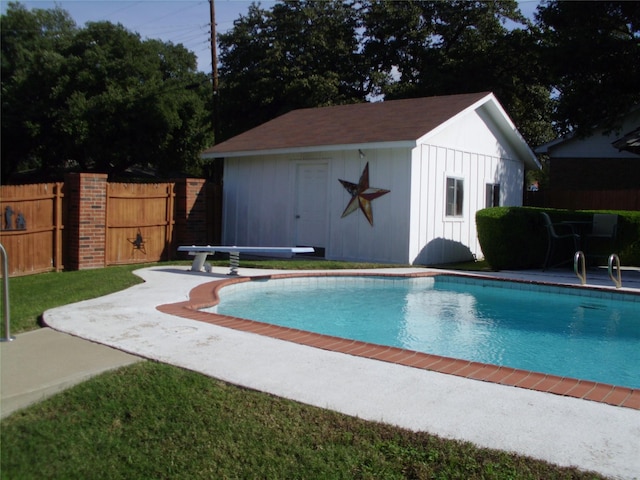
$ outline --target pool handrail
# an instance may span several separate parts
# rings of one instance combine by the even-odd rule
[[[613,253],[608,257],[608,273],[610,278],[613,282],[616,288],[622,288],[621,270],[620,265],[620,260],[617,254]],[[614,260],[615,262],[615,266],[617,274],[615,276],[613,271],[614,267]]]
[[[10,315],[9,292],[9,279],[8,256],[4,246],[0,243],[0,254],[2,258],[3,284],[4,317],[4,328],[5,337],[0,338],[0,342],[5,342],[14,340],[15,338],[10,335]]]
[[[576,251],[574,257],[574,271],[581,282],[581,286],[586,284],[586,271],[585,256],[582,251]]]

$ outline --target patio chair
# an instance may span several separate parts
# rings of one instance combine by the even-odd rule
[[[618,215],[614,214],[594,214],[592,222],[592,231],[585,236],[585,250],[588,257],[596,257],[603,256],[608,257],[608,255],[615,252],[615,245],[617,237],[617,233]],[[608,248],[599,255],[594,249],[594,245],[599,245],[603,248]]]
[[[573,256],[579,249],[580,236],[574,232],[573,227],[568,224],[554,224],[547,213],[541,212],[544,225],[547,231],[548,241],[548,245],[547,252],[544,263],[543,270],[546,270],[549,266],[559,245],[568,245],[573,247],[573,251],[570,258],[559,263],[553,266],[559,265],[573,261]],[[570,231],[570,233],[557,234],[556,227]]]

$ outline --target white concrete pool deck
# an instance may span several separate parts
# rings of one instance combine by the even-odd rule
[[[472,442],[481,446],[515,452],[561,465],[595,471],[614,478],[640,478],[640,410],[617,407],[600,403],[463,378],[319,349],[164,314],[156,309],[158,305],[187,300],[189,292],[198,285],[226,277],[227,268],[215,268],[208,274],[189,272],[188,267],[166,266],[137,271],[145,283],[111,295],[50,310],[44,316],[46,324],[56,330],[132,354],[189,369],[235,384],[366,419]],[[503,272],[490,275],[574,284],[579,282],[571,272],[537,272]],[[640,291],[640,271],[623,272],[624,290]],[[613,284],[599,273],[587,283],[607,286]],[[265,275],[272,271],[239,268],[240,275]],[[422,269],[385,269],[392,272],[426,271]]]

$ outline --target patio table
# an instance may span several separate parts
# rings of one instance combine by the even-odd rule
[[[560,223],[570,226],[575,234],[579,235],[580,239],[579,243],[581,248],[583,247],[583,237],[589,233],[592,225],[592,221],[578,220],[568,220],[566,221],[561,221]]]

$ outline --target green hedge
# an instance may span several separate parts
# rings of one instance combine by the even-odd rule
[[[541,268],[544,262],[547,248],[547,235],[540,212],[547,212],[554,223],[569,220],[577,220],[590,221],[594,213],[613,213],[619,215],[618,224],[617,253],[623,266],[640,266],[640,211],[579,211],[525,207],[495,207],[477,211],[476,218],[478,237],[485,259],[494,270],[510,269]]]

